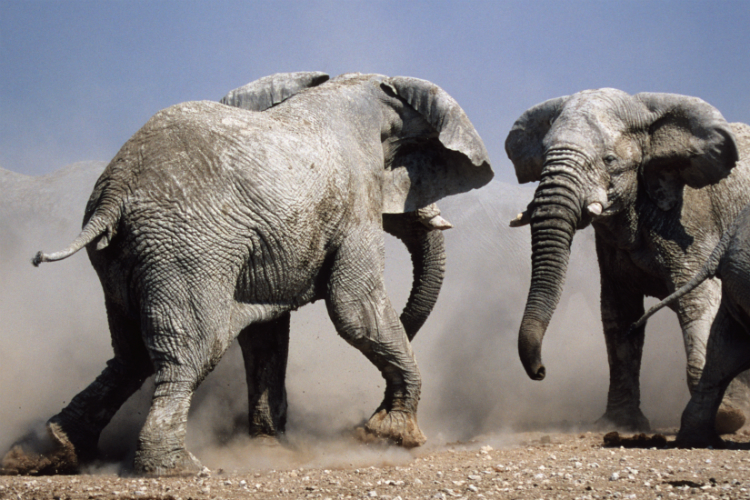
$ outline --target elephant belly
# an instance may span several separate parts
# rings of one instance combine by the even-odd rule
[[[720,271],[720,276],[722,280],[722,299],[724,303],[728,308],[733,317],[744,327],[746,331],[750,332],[750,312],[747,298],[750,297],[750,270],[745,263],[750,262],[750,252],[744,247],[734,247],[726,260],[722,264]]]

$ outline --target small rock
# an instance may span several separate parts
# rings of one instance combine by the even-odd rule
[[[469,490],[476,493],[477,492],[479,491],[478,487],[472,484],[471,483],[468,487]]]
[[[610,481],[617,481],[619,478],[620,477],[618,473],[617,472],[613,472],[609,478]]]

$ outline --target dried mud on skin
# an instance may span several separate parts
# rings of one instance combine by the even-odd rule
[[[409,458],[396,465],[382,462],[368,465],[268,470],[213,471],[186,478],[142,479],[105,474],[49,477],[9,476],[0,477],[0,499],[139,499],[143,500],[256,499],[422,499],[475,499],[488,498],[528,500],[541,498],[580,499],[601,499],[750,498],[750,454],[748,450],[695,450],[604,447],[604,433],[552,433],[534,432],[490,436],[467,443],[457,443],[439,448],[424,447],[412,450]],[[750,440],[750,432],[745,431],[729,437],[732,441],[745,444]],[[673,441],[674,430],[661,433]]]

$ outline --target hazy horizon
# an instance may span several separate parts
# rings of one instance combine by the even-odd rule
[[[324,71],[333,76],[347,72],[377,73],[418,77],[439,84],[461,104],[483,138],[500,181],[516,182],[502,145],[513,122],[526,109],[544,100],[591,88],[614,87],[629,92],[671,92],[697,96],[716,106],[729,121],[750,122],[750,65],[747,54],[750,43],[750,2],[678,0],[609,2],[576,0],[562,3],[550,0],[478,1],[304,1],[251,2],[239,1],[30,1],[0,0],[0,167],[19,173],[44,174],[78,161],[110,161],[122,144],[158,110],[188,100],[217,100],[232,89],[269,74],[290,71]]]

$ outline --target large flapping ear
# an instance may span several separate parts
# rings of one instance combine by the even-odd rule
[[[317,86],[327,81],[330,76],[321,72],[296,72],[292,73],[279,73],[261,78],[231,91],[220,100],[221,103],[253,111],[263,111],[280,103],[304,89]]]
[[[385,213],[409,212],[426,206],[446,196],[468,191],[485,185],[495,176],[491,168],[488,154],[482,140],[462,108],[448,93],[429,81],[407,77],[393,77],[384,79],[380,86],[399,97],[420,114],[437,133],[437,138],[429,138],[400,147],[396,157],[386,171],[383,189]]]
[[[545,151],[543,141],[552,124],[559,114],[568,98],[568,95],[543,102],[529,109],[515,122],[506,139],[505,146],[506,152],[514,166],[519,183],[534,182],[540,180]]]
[[[682,95],[661,93],[641,93],[633,96],[648,109],[646,124],[648,137],[644,152],[642,175],[648,194],[663,210],[670,210],[680,197],[683,184],[697,189],[718,182],[729,174],[739,158],[736,142],[731,128],[718,110],[701,99]]]

